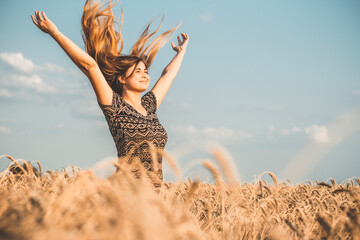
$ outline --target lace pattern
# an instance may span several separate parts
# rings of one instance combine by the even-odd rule
[[[119,157],[129,156],[128,161],[131,162],[135,156],[139,158],[148,171],[154,171],[154,164],[157,164],[158,168],[158,172],[156,173],[162,181],[163,180],[162,167],[162,152],[166,144],[168,137],[166,131],[160,123],[156,114],[157,106],[157,100],[155,94],[149,90],[141,99],[141,103],[147,112],[146,116],[140,113],[133,107],[123,99],[120,95],[113,91],[113,93],[111,105],[104,105],[98,102],[99,105],[103,112],[109,127],[110,132],[114,140]],[[157,163],[153,163],[153,158],[150,151],[149,143],[151,143],[159,150],[156,157]]]

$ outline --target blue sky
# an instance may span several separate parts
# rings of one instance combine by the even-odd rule
[[[226,150],[241,181],[251,181],[258,175],[269,170],[282,179],[287,178],[294,182],[309,180],[325,180],[332,177],[339,181],[359,175],[360,160],[360,1],[181,1],[127,1],[123,0],[124,22],[122,31],[126,53],[149,21],[156,16],[165,15],[162,31],[183,23],[176,33],[184,32],[189,34],[190,42],[180,71],[158,111],[159,120],[168,132],[169,139],[165,149],[176,158],[186,177],[194,178],[196,173],[204,180],[211,175],[200,163],[207,158],[217,164],[209,150],[216,144]],[[30,161],[39,160],[45,170],[60,170],[69,165],[75,165],[85,169],[107,163],[116,156],[116,149],[106,123],[89,82],[52,38],[41,31],[32,23],[30,16],[36,10],[44,11],[63,33],[83,49],[80,20],[85,1],[64,1],[60,2],[40,0],[24,1],[0,1],[0,25],[1,29],[0,48],[0,155],[5,154]],[[150,71],[151,83],[149,89],[154,85],[162,70],[174,55],[169,41],[160,51]],[[163,167],[165,180],[174,180],[174,175],[165,161]],[[9,162],[3,157],[0,162],[1,169],[5,169]],[[114,13],[119,16],[120,4],[115,7]]]

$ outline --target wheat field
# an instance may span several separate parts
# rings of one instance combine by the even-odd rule
[[[185,181],[167,182],[158,180],[155,175],[146,173],[139,165],[135,165],[140,171],[141,178],[134,177],[131,166],[114,163],[120,170],[108,178],[97,178],[93,172],[73,167],[71,173],[64,170],[42,172],[40,162],[37,167],[25,161],[21,163],[8,156],[0,156],[0,161],[11,160],[11,165],[0,175],[0,239],[183,239],[356,239],[360,239],[360,186],[360,178],[353,178],[342,184],[336,183],[333,178],[326,182],[312,182],[294,185],[289,181],[279,182],[274,174],[267,172],[272,181],[268,182],[260,177],[253,183],[238,183],[225,158],[219,152],[214,155],[219,164],[219,169],[209,161],[204,161],[203,166],[211,172],[217,182],[207,183],[189,178]],[[174,160],[166,153],[166,159],[176,175],[181,174]]]

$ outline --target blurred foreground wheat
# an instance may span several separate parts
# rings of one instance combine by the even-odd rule
[[[190,180],[172,183],[161,181],[159,187],[153,187],[157,177],[152,176],[137,178],[124,166],[116,166],[120,169],[116,174],[105,179],[97,178],[92,172],[73,168],[71,175],[67,171],[42,173],[40,162],[38,170],[26,162],[21,164],[8,156],[1,156],[2,160],[9,158],[14,162],[0,175],[0,239],[356,239],[360,239],[360,216],[359,178],[351,179],[343,185],[337,184],[332,178],[329,183],[321,182],[295,185],[278,181],[273,173],[268,172],[274,183],[270,185],[259,177],[254,184],[238,184],[229,166],[219,152],[215,152],[214,156],[218,160],[227,182],[223,182],[218,169],[210,162],[203,163],[215,177],[217,183],[213,184]],[[167,155],[175,172],[178,176],[179,171],[174,161]],[[140,167],[140,173],[143,177],[144,172]]]

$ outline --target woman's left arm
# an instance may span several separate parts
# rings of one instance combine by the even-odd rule
[[[157,100],[157,108],[159,107],[161,103],[168,91],[171,85],[173,80],[176,76],[179,70],[184,56],[186,51],[187,45],[189,40],[189,36],[185,33],[181,33],[182,39],[182,41],[178,35],[178,46],[176,46],[173,42],[171,43],[172,47],[177,53],[170,63],[169,63],[163,71],[162,74],[158,80],[155,85],[151,90],[155,95]]]

